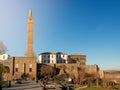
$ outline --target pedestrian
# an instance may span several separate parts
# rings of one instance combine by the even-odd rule
[[[2,90],[2,86],[0,84],[0,90]]]
[[[11,87],[11,80],[9,80],[9,87]]]
[[[46,90],[45,86],[43,86],[43,90]]]
[[[36,83],[38,83],[38,79],[37,78]]]
[[[69,86],[67,86],[67,90],[69,90]]]

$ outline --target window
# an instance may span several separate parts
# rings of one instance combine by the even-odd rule
[[[18,64],[17,65],[16,63],[15,68],[18,68]]]
[[[50,60],[48,60],[48,63],[50,63]]]
[[[29,67],[32,68],[32,64],[30,64]]]
[[[60,63],[62,63],[62,60],[60,60]]]
[[[5,59],[5,56],[3,56],[3,59]]]
[[[53,54],[52,57],[53,59]]]
[[[46,63],[46,60],[44,60],[44,63]]]
[[[32,72],[32,68],[29,68],[29,72]]]
[[[79,58],[76,58],[76,60],[79,60]]]
[[[50,58],[49,54],[48,57],[49,58]]]
[[[18,72],[18,68],[15,68],[15,71]]]

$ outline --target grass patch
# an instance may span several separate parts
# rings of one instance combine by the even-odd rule
[[[91,87],[89,88],[83,89],[86,90],[109,90],[111,89],[104,88],[98,87],[100,88]]]
[[[6,81],[0,81],[0,85],[2,85],[6,83]]]

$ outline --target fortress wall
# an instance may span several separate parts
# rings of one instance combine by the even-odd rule
[[[72,74],[74,74],[77,78],[78,74],[77,76],[78,72],[78,67],[84,68],[85,69],[85,73],[92,74],[97,74],[98,70],[98,69],[97,65],[79,65],[75,63],[73,64],[54,64],[56,65],[52,64],[48,64],[46,65],[55,66],[57,69],[58,67],[61,71],[61,69],[65,69],[67,73]]]
[[[89,74],[97,74],[98,70],[98,67],[95,65],[86,65],[85,68],[85,72]]]
[[[105,78],[108,79],[120,79],[120,74],[105,74]]]

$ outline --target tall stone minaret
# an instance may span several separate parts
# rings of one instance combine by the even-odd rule
[[[32,10],[29,11],[28,22],[28,30],[27,43],[27,49],[26,56],[29,57],[33,57],[34,56],[33,49],[33,21]]]

